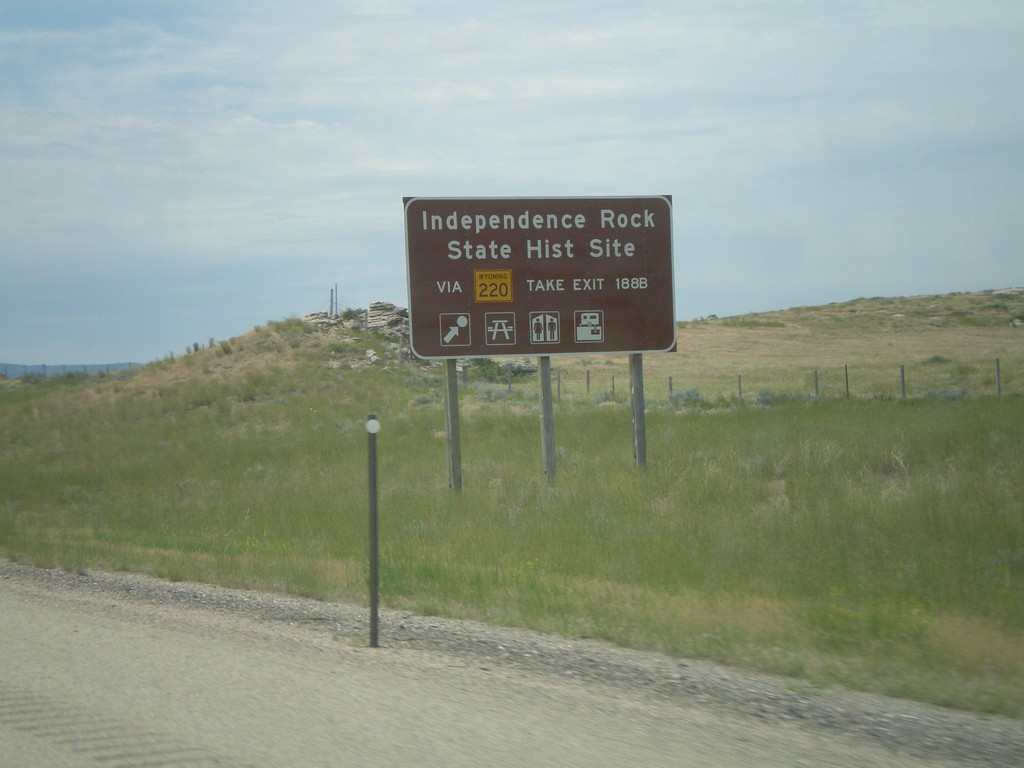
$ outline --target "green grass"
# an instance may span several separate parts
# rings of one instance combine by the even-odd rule
[[[287,321],[200,353],[145,367],[131,375],[4,386],[0,399],[0,551],[13,560],[52,567],[126,569],[165,577],[277,590],[326,599],[366,599],[366,413],[380,415],[381,599],[389,606],[589,637],[880,692],[1019,717],[1024,706],[1024,396],[894,399],[777,398],[767,407],[700,395],[699,385],[680,398],[648,388],[648,469],[636,470],[631,455],[627,378],[618,381],[614,400],[568,379],[556,411],[557,478],[547,483],[542,474],[536,381],[507,386],[472,376],[462,390],[463,493],[447,490],[439,372],[404,363],[358,370],[339,363],[374,340],[338,341]],[[938,351],[920,358],[923,368],[968,365]]]

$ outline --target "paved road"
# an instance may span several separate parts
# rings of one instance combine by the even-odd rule
[[[164,613],[109,595],[85,596],[16,578],[0,580],[0,766],[122,766],[126,768],[153,766],[524,766],[902,766],[936,765],[894,755],[884,748],[723,712],[703,711],[621,690],[546,677],[510,668],[485,667],[440,653],[365,647],[289,625],[268,626],[200,608]]]

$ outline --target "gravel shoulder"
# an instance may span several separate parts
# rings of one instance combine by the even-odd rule
[[[674,659],[660,654],[628,650],[595,641],[570,639],[464,621],[420,616],[405,612],[382,611],[380,618],[380,656],[368,649],[361,651],[376,664],[394,664],[397,657],[417,657],[417,664],[443,669],[482,671],[493,678],[542,680],[544,685],[613,694],[632,701],[674,706],[749,723],[752,729],[785,728],[848,745],[852,756],[860,747],[891,756],[894,766],[903,760],[917,764],[1019,767],[1024,764],[1024,721],[972,714],[888,698],[832,689],[822,690],[777,677],[744,672],[700,661]],[[365,607],[188,583],[175,583],[133,574],[93,572],[78,574],[27,567],[0,560],[0,588],[72,604],[90,614],[115,616],[199,632],[245,634],[284,647],[347,648],[365,644],[369,619]]]

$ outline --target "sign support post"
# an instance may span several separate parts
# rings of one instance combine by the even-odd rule
[[[629,355],[631,384],[631,398],[634,445],[634,458],[638,467],[645,468],[647,459],[646,443],[645,402],[642,353],[634,353]]]
[[[545,476],[550,483],[554,480],[556,470],[555,457],[554,424],[551,375],[551,362],[549,356],[540,356],[539,361],[539,371],[541,394],[541,421],[542,455]]]
[[[462,491],[461,441],[460,432],[458,387],[457,364],[456,359],[447,359],[445,363],[444,396],[445,400],[446,442],[449,490]]]

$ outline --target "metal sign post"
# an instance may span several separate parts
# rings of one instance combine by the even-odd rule
[[[646,447],[645,400],[644,387],[642,353],[630,354],[631,397],[634,440],[634,456],[637,466],[642,468],[646,466],[647,455]]]
[[[370,605],[369,628],[369,647],[378,648],[378,594],[379,590],[378,533],[377,454],[377,434],[380,430],[381,426],[375,414],[370,414],[365,424],[368,435],[369,503],[369,597]]]
[[[555,455],[554,426],[550,357],[542,356],[539,360],[539,371],[541,395],[541,429],[543,465],[546,478],[550,482],[554,480],[556,470]]]
[[[461,446],[457,366],[456,359],[450,359],[445,361],[444,395],[445,399],[446,439],[448,474],[448,482],[450,490],[461,491],[462,487]]]

